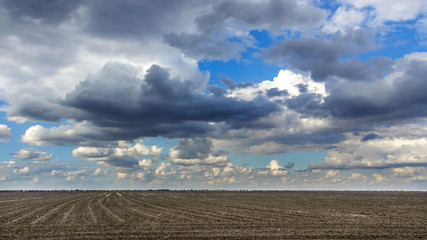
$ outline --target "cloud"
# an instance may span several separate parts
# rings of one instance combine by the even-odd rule
[[[264,1],[260,2],[256,1],[241,2],[237,1],[218,1],[213,4],[212,11],[198,17],[196,21],[199,30],[204,31],[220,26],[227,21],[231,21],[237,24],[244,24],[252,28],[263,28],[271,30],[308,28],[312,28],[320,25],[326,19],[326,11],[305,2],[289,1]]]
[[[273,45],[267,49],[263,49],[259,55],[270,62],[276,62],[293,67],[306,72],[310,72],[312,78],[317,81],[324,81],[332,76],[354,80],[365,80],[375,76],[380,76],[386,68],[382,66],[385,60],[378,63],[374,61],[369,64],[363,62],[356,58],[350,58],[346,60],[341,60],[341,57],[366,52],[374,47],[373,33],[365,29],[357,29],[344,33],[338,32],[329,37],[313,38],[286,39]]]
[[[160,166],[154,172],[156,176],[161,177],[166,177],[171,175],[175,175],[176,174],[176,170],[172,168],[170,163],[166,163],[162,162]]]
[[[100,168],[96,168],[94,172],[92,173],[94,176],[107,175],[108,172],[107,169]]]
[[[288,171],[282,166],[280,164],[277,160],[271,160],[269,165],[266,166],[266,170],[262,170],[258,171],[258,174],[263,175],[269,174],[273,176],[284,176],[288,174]]]
[[[179,0],[171,2],[167,1],[158,1],[154,0],[142,1],[120,1],[114,0],[107,3],[100,1],[92,1],[87,3],[86,10],[87,8],[85,30],[91,34],[108,39],[131,39],[133,38],[144,39],[161,35],[162,33],[169,32],[173,30],[191,29],[192,22],[198,12],[205,10],[207,8],[206,4],[192,0]]]
[[[138,78],[139,70],[129,65],[114,63],[109,63],[98,73],[81,82],[73,91],[66,95],[65,99],[57,103],[71,110],[64,114],[62,111],[58,113],[58,117],[66,117],[71,120],[75,119],[74,124],[58,126],[48,129],[37,125],[29,128],[22,138],[24,142],[36,144],[60,144],[64,143],[83,144],[90,140],[96,141],[134,139],[145,136],[186,137],[203,135],[215,130],[216,126],[211,124],[212,122],[222,124],[231,128],[256,127],[257,120],[279,110],[275,104],[261,97],[250,101],[240,101],[230,97],[220,96],[213,96],[202,92],[200,82],[192,80],[171,79],[167,70],[155,65],[150,67],[143,78]],[[23,117],[37,118],[32,111],[20,112]],[[51,109],[54,115],[55,109]]]
[[[104,184],[99,185],[99,178],[87,173],[95,171],[92,166],[88,166],[80,161],[62,161],[54,159],[47,161],[26,161],[18,159],[5,162],[0,162],[0,176],[5,177],[4,181],[5,181],[4,189],[9,189],[13,190],[20,189],[74,189],[78,186],[85,188],[92,188],[96,185],[105,187],[107,183],[104,177]],[[32,188],[27,184],[32,183],[33,180],[39,180],[33,183],[39,183],[42,185],[32,185]],[[101,179],[105,175],[98,175]],[[92,184],[92,187],[88,186]]]
[[[37,151],[36,149],[30,148],[26,148],[28,149],[22,149],[16,152],[15,152],[13,156],[16,158],[29,160],[38,161],[45,161],[51,159],[53,156],[53,154],[50,154],[45,152]]]
[[[393,129],[378,128],[376,133],[371,133],[363,137],[360,135],[356,135],[349,133],[346,134],[346,139],[338,144],[336,148],[327,151],[326,155],[320,164],[310,163],[309,168],[314,169],[380,169],[406,167],[410,167],[427,166],[427,152],[425,148],[427,145],[427,138],[418,135],[421,133],[425,134],[426,130],[423,126],[413,129],[404,125],[397,131],[392,133]],[[380,135],[381,133],[381,138],[376,137],[363,141],[366,136]],[[409,132],[400,133],[404,128]]]
[[[80,83],[75,90],[67,95],[64,104],[83,111],[82,120],[89,120],[97,125],[110,127],[121,126],[135,127],[136,123],[147,127],[140,129],[148,135],[163,134],[162,128],[174,128],[174,122],[178,126],[190,121],[208,121],[213,122],[226,121],[232,123],[241,119],[247,122],[269,114],[276,110],[275,105],[261,100],[257,102],[242,102],[229,98],[209,96],[194,90],[199,88],[194,81],[170,79],[167,70],[155,65],[151,66],[144,78],[140,79],[136,77],[137,72],[131,71],[129,66],[117,64],[110,64],[105,66],[102,72],[93,79],[89,79]],[[120,80],[122,84],[115,84]]]
[[[427,168],[425,167],[402,167],[400,168],[393,168],[392,171],[393,175],[392,176],[393,178],[397,178],[404,181],[427,181]]]
[[[374,133],[369,133],[371,134],[368,134],[361,139],[362,142],[371,140],[379,137],[378,136],[378,135]]]
[[[292,168],[296,165],[295,164],[294,162],[287,162],[289,163],[285,165],[284,168]]]
[[[50,173],[50,175],[55,176],[60,176],[65,177],[67,181],[71,181],[74,180],[79,177],[81,178],[87,175],[86,173],[87,171],[86,169],[83,169],[74,171],[58,170],[52,170]]]
[[[373,173],[372,175],[373,181],[371,181],[371,185],[377,184],[384,188],[387,186],[392,186],[398,189],[412,190],[416,190],[423,189],[427,181],[427,167],[413,167],[407,166],[403,167],[392,168],[389,170],[380,174],[378,173]]]
[[[407,49],[422,49],[411,44],[424,40],[426,5],[422,0],[399,1],[343,0],[331,5],[313,1],[276,0],[266,1],[132,1],[72,1],[48,0],[41,2],[0,0],[0,63],[3,67],[0,73],[1,106],[9,121],[34,122],[21,137],[22,142],[31,145],[61,145],[74,147],[73,155],[88,161],[75,161],[75,166],[52,158],[53,154],[26,147],[12,154],[15,160],[0,162],[0,179],[6,182],[40,180],[40,185],[57,181],[64,186],[72,180],[81,183],[111,179],[118,184],[146,182],[148,186],[183,186],[188,183],[200,186],[262,186],[272,179],[283,186],[302,186],[306,184],[342,184],[374,181],[397,182],[400,178],[424,182],[426,133],[422,126],[426,119],[426,52],[409,53]],[[274,159],[264,168],[256,169],[244,164],[232,164],[225,149],[234,155],[284,153],[309,150],[328,152],[322,162],[311,164],[308,169],[288,173],[297,163],[290,162],[284,166]],[[241,75],[238,82],[224,78],[217,81],[219,70],[202,61],[238,59],[236,67],[253,66],[259,63],[257,56],[268,62],[259,68],[254,67],[247,75],[268,73],[268,63],[285,66],[272,81],[250,82]],[[168,140],[161,139],[154,147],[137,140],[147,136],[168,138],[180,141],[164,153],[160,145]],[[13,135],[7,125],[0,124],[0,142],[8,142]],[[386,52],[392,57],[408,52],[404,57],[393,60],[386,57],[368,57]],[[415,33],[407,42],[396,42],[394,36]],[[409,121],[421,121],[421,126],[396,126]],[[369,176],[355,172],[355,169],[370,169]],[[202,71],[205,67],[214,71],[211,79],[209,71]]]
[[[237,85],[228,81],[228,86],[230,86],[226,93],[229,96],[249,101],[255,99],[260,96],[264,95],[273,101],[276,100],[287,100],[305,93],[315,94],[324,97],[328,95],[325,89],[325,84],[320,82],[315,82],[312,78],[299,74],[287,69],[282,69],[273,80],[265,80],[259,83],[253,83],[241,85]]]
[[[207,181],[208,186],[214,187],[229,186],[239,184],[249,184],[254,181],[255,173],[256,175],[256,170],[252,167],[246,167],[240,164],[234,164],[230,162],[223,167],[205,167],[201,166],[200,169],[192,169],[192,171],[185,176],[196,176],[199,171],[204,174],[200,181]],[[185,173],[183,170],[180,171]]]
[[[68,144],[77,145],[97,145],[98,142],[100,146],[104,144],[102,140],[102,135],[97,134],[94,130],[100,130],[100,129],[87,122],[82,122],[78,123],[64,125],[61,125],[57,127],[46,128],[40,125],[36,125],[29,127],[21,137],[22,142],[30,144],[39,146],[44,145],[70,145]],[[89,140],[87,136],[92,136],[91,138],[96,140]]]
[[[239,58],[241,52],[247,47],[252,47],[254,40],[249,35],[249,30],[256,29],[266,29],[276,32],[285,29],[301,30],[314,28],[320,25],[326,18],[326,11],[304,2],[292,1],[248,1],[244,2],[236,1],[214,1],[211,6],[211,10],[205,14],[200,15],[194,20],[198,31],[195,33],[171,33],[163,35],[165,42],[174,47],[178,48],[185,54],[197,59],[216,59],[227,60],[231,58]],[[230,41],[229,38],[237,39],[237,41]]]
[[[366,0],[362,1],[354,0],[342,0],[346,4],[351,5],[359,9],[369,8],[374,13],[371,15],[375,17],[371,20],[371,24],[382,24],[386,22],[391,22],[404,21],[414,19],[418,17],[418,16],[427,12],[427,4],[422,0],[411,0],[403,2],[398,0]]]
[[[8,0],[2,0],[3,5],[8,12],[10,17],[16,20],[21,21],[40,21],[43,23],[54,24],[58,24],[68,19],[70,15],[78,8],[81,2],[80,0],[72,1],[52,0],[48,0],[37,3],[33,1],[29,0],[18,1]]]
[[[7,116],[9,120],[16,121],[22,123],[29,120],[35,121],[38,120],[50,122],[59,122],[62,116],[66,116],[70,114],[74,109],[67,108],[58,104],[58,98],[51,95],[52,89],[47,87],[36,87],[31,90],[22,89],[21,87],[20,91],[23,91],[23,94],[18,98],[13,97],[9,99],[11,105],[8,109]],[[46,90],[47,94],[41,94]]]
[[[32,184],[37,183],[40,181],[40,180],[38,176],[34,177],[31,181],[31,183],[34,183]]]
[[[367,12],[362,9],[360,10],[353,9],[346,6],[342,6],[337,8],[332,16],[329,20],[323,27],[322,31],[329,33],[334,33],[338,31],[345,32],[349,29],[350,31],[355,30],[360,28],[365,20],[367,20],[368,16]]]
[[[100,164],[108,166],[112,166],[120,168],[127,168],[129,169],[136,168],[139,163],[138,160],[143,157],[154,157],[160,155],[163,149],[163,148],[155,146],[147,146],[142,143],[144,142],[137,142],[136,144],[132,145],[124,141],[119,141],[116,146],[112,147],[79,147],[72,151],[72,155],[76,157],[80,157],[88,161],[94,161]]]
[[[285,106],[282,112],[289,117],[294,115],[293,125],[304,119],[311,120],[303,123],[307,127],[311,123],[323,123],[323,127],[329,126],[324,134],[334,134],[332,125],[342,128],[351,128],[357,126],[368,125],[373,122],[382,123],[393,121],[405,121],[409,119],[426,117],[426,112],[424,106],[426,102],[425,93],[427,85],[423,77],[426,73],[427,59],[425,52],[415,52],[393,61],[387,74],[360,81],[343,78],[329,79],[324,82],[314,82],[311,78],[296,74],[289,70],[282,70],[273,81],[265,81],[249,87],[230,90],[228,95],[250,100],[258,95],[267,93],[271,89],[286,90],[289,94],[283,95],[264,96]],[[322,132],[311,132],[316,136]],[[287,136],[282,134],[282,139],[287,139]],[[340,132],[338,131],[336,136],[339,137]],[[270,116],[270,120],[275,119]],[[277,117],[277,114],[272,116]]]
[[[171,46],[179,49],[187,56],[196,59],[212,59],[228,60],[232,58],[239,58],[240,56],[239,52],[242,52],[245,48],[238,43],[226,41],[226,40],[218,36],[202,35],[181,33],[179,35],[175,33],[169,33],[164,36],[164,41]]]
[[[13,173],[24,174],[28,173],[30,172],[30,168],[28,167],[24,167],[22,168],[18,168],[13,170]]]
[[[426,44],[427,46],[427,19],[425,18],[418,20],[415,26],[418,32],[418,36],[420,39],[420,44],[425,46]]]
[[[238,151],[253,154],[271,154],[295,151],[303,151],[309,149],[317,149],[321,150],[325,145],[338,142],[342,140],[341,129],[347,127],[341,123],[336,123],[321,109],[317,107],[328,95],[324,82],[316,82],[311,78],[305,75],[296,73],[288,69],[281,70],[273,80],[265,80],[259,83],[253,83],[226,90],[225,95],[235,98],[250,101],[260,96],[266,97],[269,101],[277,103],[281,110],[257,121],[259,125],[263,125],[264,129],[251,128],[241,129],[232,129],[225,133],[214,135],[216,139],[216,143],[219,147],[236,148]],[[313,107],[306,101],[297,101],[299,98],[304,99],[307,95],[312,96]],[[307,114],[303,111],[299,112],[293,109],[295,107],[309,108],[310,112]],[[272,89],[277,92],[287,93],[285,94],[270,94]],[[312,113],[316,111],[317,114]]]
[[[7,143],[8,143],[12,135],[12,131],[11,130],[7,125],[1,124],[0,125],[0,142]]]
[[[424,77],[426,73],[427,59],[427,54],[424,52],[418,52],[406,55],[402,58],[395,60],[393,67],[393,71],[381,78],[377,78],[367,82],[362,83],[349,81],[339,81],[329,87],[329,95],[324,101],[322,108],[330,112],[333,117],[346,119],[353,118],[364,118],[382,120],[401,119],[426,116],[426,112],[423,106],[427,100],[424,93],[427,87]]]
[[[152,165],[152,160],[148,159],[142,159],[144,160],[140,160],[138,164],[139,166],[146,167],[151,167]]]
[[[81,80],[88,74],[100,68],[108,61],[120,61],[147,68],[155,62],[170,69],[171,75],[189,78],[195,78],[202,83],[208,80],[209,75],[199,71],[196,62],[191,59],[183,57],[181,53],[158,40],[164,34],[173,30],[190,29],[196,14],[206,6],[196,1],[186,1],[170,3],[155,1],[138,3],[134,1],[110,1],[106,3],[99,1],[74,1],[70,3],[63,1],[48,1],[35,4],[31,1],[1,1],[0,6],[2,13],[0,24],[3,30],[0,34],[2,56],[0,62],[6,69],[0,73],[0,87],[4,101],[8,102],[7,115],[9,120],[22,122],[27,121],[40,121],[57,122],[69,116],[74,109],[57,104]],[[154,29],[154,33],[148,33],[148,28]],[[123,9],[129,10],[124,18]],[[140,31],[130,32],[136,29]],[[110,37],[105,35],[111,33]],[[116,38],[123,35],[121,39]]]
[[[169,161],[175,164],[187,166],[194,165],[224,166],[230,162],[224,151],[220,151],[214,148],[212,141],[209,139],[181,139],[177,145],[173,147],[169,150]]]

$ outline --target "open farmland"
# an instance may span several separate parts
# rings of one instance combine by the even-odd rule
[[[134,191],[77,191],[73,192],[0,192],[0,239],[63,239],[74,238],[97,239],[101,238],[114,239],[167,238],[206,239],[218,238],[235,239],[310,239],[337,238],[346,239],[359,238],[364,239],[369,238],[386,239],[391,238],[406,239],[427,238],[427,193],[416,192],[257,192]]]

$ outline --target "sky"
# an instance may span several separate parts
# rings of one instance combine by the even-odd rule
[[[201,1],[197,0],[73,0],[0,0],[0,189],[204,189],[353,190],[427,190],[427,2],[423,0],[261,0],[236,1],[232,0]]]

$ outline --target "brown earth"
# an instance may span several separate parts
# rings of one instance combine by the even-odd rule
[[[345,239],[427,239],[427,192],[316,192],[272,191],[260,192],[150,191],[74,191],[72,192],[0,192],[0,239],[168,239]]]

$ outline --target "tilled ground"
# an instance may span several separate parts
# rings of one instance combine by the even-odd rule
[[[167,238],[176,239],[427,239],[427,193],[423,192],[295,192],[291,191],[277,192],[207,192],[163,191],[92,191],[81,192],[0,192],[0,239],[163,239]]]

